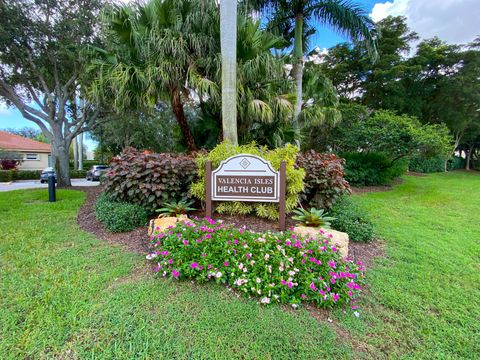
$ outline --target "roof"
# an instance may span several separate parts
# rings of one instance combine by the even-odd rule
[[[15,135],[2,131],[0,131],[0,149],[14,150],[23,151],[51,152],[51,145],[37,141],[26,138],[21,136]]]

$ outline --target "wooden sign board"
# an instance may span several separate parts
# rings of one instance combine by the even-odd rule
[[[271,163],[260,157],[248,154],[239,154],[222,161],[219,167],[212,172],[211,162],[207,162],[206,169],[206,216],[212,217],[212,201],[219,201],[262,202],[279,202],[280,224],[280,230],[285,230],[285,198],[286,178],[285,174],[286,166],[282,160],[280,171],[276,171],[272,168]]]

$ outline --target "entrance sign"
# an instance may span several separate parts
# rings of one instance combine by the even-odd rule
[[[212,200],[217,201],[236,201],[259,202],[279,202],[279,172],[273,170],[270,163],[259,157],[251,155],[242,154],[233,156],[222,162],[218,168],[212,172]]]
[[[247,154],[239,154],[222,161],[219,167],[213,171],[211,161],[206,162],[206,217],[212,217],[212,213],[213,201],[265,202],[274,203],[279,202],[279,218],[280,230],[285,230],[285,201],[286,179],[286,162],[282,161],[280,167],[280,171],[275,171],[269,162],[258,156]]]

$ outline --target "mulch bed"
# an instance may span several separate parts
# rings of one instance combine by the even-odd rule
[[[128,251],[135,252],[141,254],[147,254],[149,241],[146,227],[141,227],[129,232],[121,233],[113,233],[107,230],[103,224],[96,220],[94,207],[96,199],[102,189],[99,185],[98,187],[72,187],[72,189],[84,191],[87,195],[85,203],[82,206],[77,217],[77,222],[82,229],[95,235],[97,238],[112,244],[118,244]],[[250,230],[257,232],[278,230],[278,222],[259,218],[253,216],[237,215],[218,215],[214,219],[221,220],[226,224],[230,224],[238,226],[244,226]],[[356,261],[362,261],[367,268],[370,265],[373,259],[384,255],[384,247],[382,241],[376,240],[371,243],[358,243],[350,242],[349,247],[349,254],[352,259]],[[194,217],[203,218],[205,214],[203,211],[196,211],[189,217]],[[286,219],[287,228],[295,226],[296,222],[289,218]]]

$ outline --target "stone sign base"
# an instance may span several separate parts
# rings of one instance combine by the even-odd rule
[[[305,237],[309,237],[318,238],[320,234],[320,230],[322,230],[327,234],[331,234],[334,236],[331,239],[332,244],[338,244],[339,251],[342,257],[348,257],[348,251],[349,237],[347,233],[340,232],[335,230],[310,227],[300,226],[294,227],[294,232],[301,236]]]

